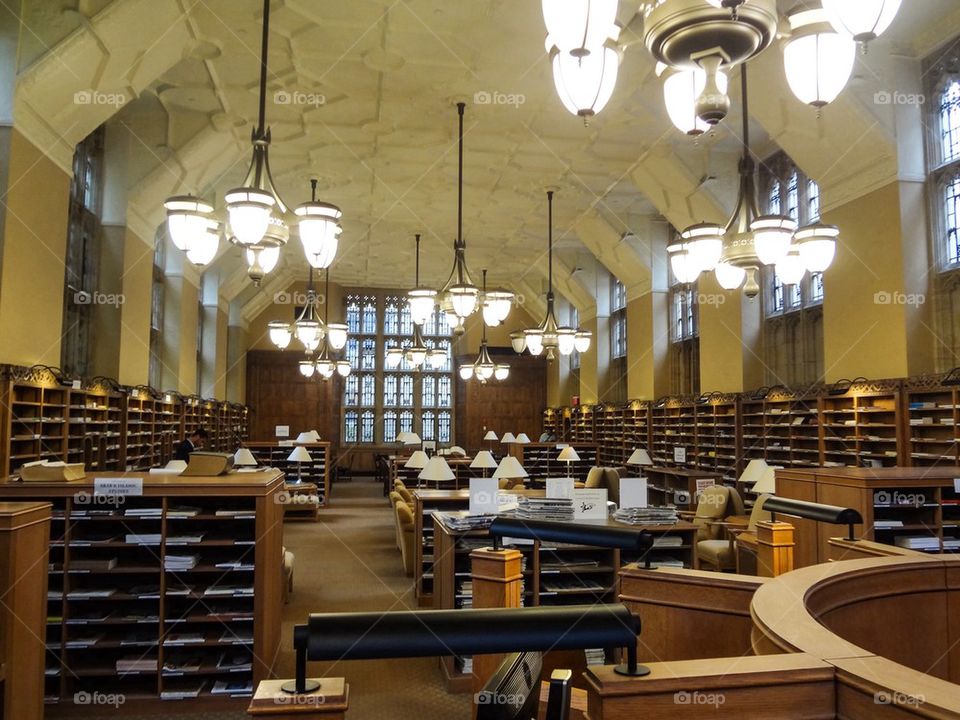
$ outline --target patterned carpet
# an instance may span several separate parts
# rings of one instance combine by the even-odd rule
[[[295,589],[283,613],[283,643],[277,672],[279,677],[293,677],[292,627],[314,611],[385,611],[416,608],[413,580],[404,575],[394,537],[394,527],[389,504],[377,483],[357,479],[335,485],[330,508],[323,511],[320,523],[286,523],[283,543],[296,554]],[[445,690],[437,660],[429,658],[382,661],[358,661],[310,665],[308,675],[345,677],[350,685],[350,706],[347,716],[350,720],[466,720],[471,717],[470,694],[450,695]],[[238,720],[251,717],[244,712],[245,701],[236,712],[208,711],[183,700],[140,710],[129,707],[110,715],[81,714],[84,720],[113,720],[119,716],[127,720],[157,720],[159,716],[174,715],[180,720]],[[62,716],[59,710],[51,709],[46,717]]]

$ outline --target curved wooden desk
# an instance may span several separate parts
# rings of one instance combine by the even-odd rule
[[[805,653],[835,666],[838,718],[960,718],[960,636],[960,558],[930,557],[877,558],[822,564],[804,568],[769,581],[756,591],[750,608],[754,623],[752,642],[755,654]]]

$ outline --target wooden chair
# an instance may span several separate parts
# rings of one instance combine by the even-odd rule
[[[737,558],[737,539],[742,536],[745,540],[751,537],[755,538],[757,523],[770,520],[770,513],[763,510],[764,503],[771,495],[762,495],[755,501],[747,526],[726,522],[713,522],[713,526],[718,526],[727,534],[725,539],[711,539],[699,541],[696,548],[696,559],[698,567],[705,565],[718,571],[736,570],[739,564]]]

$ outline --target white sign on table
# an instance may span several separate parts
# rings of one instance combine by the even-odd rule
[[[138,477],[136,478],[94,478],[94,495],[113,497],[143,496],[143,479]]]
[[[574,489],[574,478],[546,478],[546,498],[572,498]]]
[[[499,480],[494,478],[471,478],[469,484],[469,514],[496,514],[498,510],[498,500]]]
[[[606,519],[608,515],[607,500],[607,488],[592,488],[590,489],[574,489],[573,494],[574,520]]]
[[[648,507],[648,493],[647,478],[639,477],[641,478],[622,478],[620,482],[620,508],[644,508]]]

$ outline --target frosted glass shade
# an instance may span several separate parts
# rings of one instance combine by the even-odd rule
[[[678,282],[683,283],[691,283],[695,281],[700,274],[700,270],[685,246],[681,244],[675,244],[668,247],[667,251],[670,259],[671,269]]]
[[[835,30],[848,35],[858,42],[868,42],[878,37],[890,26],[900,8],[901,0],[822,0],[822,5],[826,15]]]
[[[646,450],[641,448],[634,449],[634,451],[626,462],[629,465],[641,465],[652,466],[653,462]]]
[[[436,291],[426,288],[416,288],[407,292],[408,303],[412,322],[417,325],[422,325],[428,321],[434,312]]]
[[[516,457],[507,454],[500,462],[492,477],[498,479],[515,479],[528,477],[528,474]]]
[[[205,232],[212,221],[209,215],[213,209],[211,205],[196,197],[187,195],[171,197],[165,201],[164,206],[167,211],[167,219],[168,231],[172,242],[180,251],[186,251]]]
[[[311,377],[314,373],[315,367],[313,361],[307,360],[303,360],[298,363],[299,369],[302,375],[307,378]]]
[[[580,458],[573,447],[568,445],[562,449],[557,458],[560,461],[570,462],[579,461]]]
[[[737,290],[743,283],[746,276],[746,271],[742,268],[730,264],[725,262],[721,262],[716,265],[714,270],[716,278],[721,287],[727,290]]]
[[[288,347],[292,338],[292,332],[289,325],[281,321],[272,321],[268,324],[269,332],[269,336],[271,340],[277,348],[282,350]]]
[[[504,381],[509,375],[510,369],[508,365],[504,364],[496,364],[494,370],[494,378],[499,381]]]
[[[785,72],[789,86],[796,97],[803,102],[819,108],[833,101],[845,87],[853,68],[856,56],[856,44],[850,37],[836,32],[827,21],[826,13],[821,9],[796,12],[789,17],[792,32],[790,40],[785,44],[783,54]]]
[[[453,313],[458,320],[468,317],[474,313],[477,307],[479,295],[479,289],[471,285],[453,285],[448,290],[448,295],[451,305]]]
[[[345,346],[347,341],[347,333],[348,329],[346,325],[342,323],[331,323],[327,325],[327,335],[328,341],[332,349],[339,350]]]
[[[338,222],[342,214],[338,207],[331,204],[313,201],[301,204],[294,211],[298,218],[297,224],[301,243],[308,261],[315,268],[324,269],[332,263],[338,249],[338,238],[342,230]]]
[[[720,259],[723,248],[723,228],[717,225],[704,223],[686,228],[681,235],[688,259],[699,272],[712,271]]]
[[[269,225],[272,209],[276,201],[272,194],[259,189],[247,187],[230,190],[225,195],[231,233],[241,245],[254,245],[260,243],[267,231]]]
[[[831,265],[835,255],[839,228],[833,225],[813,224],[802,228],[796,232],[796,242],[802,259],[806,268],[811,272],[823,272]]]
[[[576,351],[580,353],[586,352],[590,349],[592,334],[590,331],[580,330],[576,332],[574,344]]]
[[[312,458],[307,450],[302,446],[296,446],[287,458],[288,461],[295,462],[311,462]]]
[[[336,366],[338,374],[343,377],[347,377],[351,374],[352,370],[352,366],[347,360],[341,360],[336,362]]]
[[[200,235],[186,251],[187,258],[195,265],[202,266],[207,264],[213,260],[216,255],[219,245],[219,232],[212,228],[208,228],[206,231]]]
[[[564,356],[572,354],[575,348],[576,332],[573,328],[563,327],[558,329],[557,334],[557,345],[559,353]]]
[[[404,464],[405,468],[417,469],[422,470],[426,465],[429,459],[425,452],[422,450],[416,450]]]
[[[510,334],[511,341],[511,345],[514,351],[519,354],[524,352],[527,347],[526,335],[521,331],[516,331]]]
[[[801,281],[806,271],[805,265],[800,255],[798,248],[794,246],[789,249],[787,253],[776,265],[776,275],[785,285],[795,285]]]
[[[582,49],[590,49],[602,44],[609,36],[614,27],[618,5],[617,0],[542,0],[542,11],[550,42],[564,52]]]
[[[385,363],[388,369],[393,369],[398,367],[403,358],[403,350],[398,347],[392,347],[387,349],[385,357]]]
[[[538,329],[531,329],[524,331],[526,348],[530,353],[532,355],[537,356],[541,354],[543,350],[543,331]]]
[[[471,469],[492,469],[498,466],[496,461],[491,452],[487,450],[480,450],[474,457],[469,466]]]
[[[472,378],[474,373],[474,369],[472,365],[462,365],[459,370],[459,374],[460,378],[464,380],[468,380]]]
[[[439,455],[433,455],[428,461],[417,477],[421,480],[436,481],[450,481],[455,480],[455,476],[444,458]]]
[[[609,43],[582,57],[577,57],[566,52],[553,51],[553,74],[556,90],[565,108],[572,114],[588,118],[602,111],[610,99],[615,88],[620,60],[620,52],[614,44]]]
[[[657,69],[658,75],[663,78],[663,92],[665,105],[670,119],[676,128],[691,136],[701,135],[710,129],[711,125],[699,118],[696,107],[698,99],[703,92],[707,82],[707,72],[701,68],[691,69],[677,69],[658,63]],[[716,76],[717,86],[722,94],[727,94],[728,78],[724,71],[718,71]]]
[[[756,256],[762,264],[773,265],[780,261],[789,249],[797,224],[792,218],[785,216],[767,215],[756,218],[751,224],[751,230],[754,236],[754,247]]]

